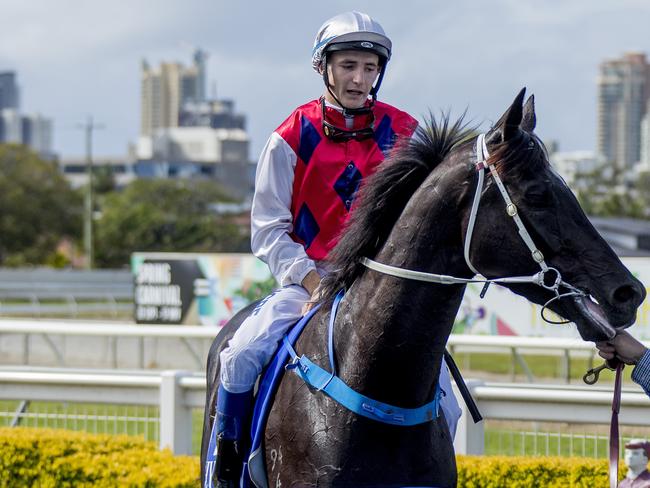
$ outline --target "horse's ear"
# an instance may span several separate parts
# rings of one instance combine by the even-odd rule
[[[516,134],[519,129],[523,114],[522,109],[523,100],[526,88],[524,87],[519,93],[509,108],[498,120],[493,126],[486,136],[487,142],[490,143],[498,143],[506,141]]]
[[[501,128],[502,138],[502,142],[504,142],[516,135],[519,130],[523,115],[523,101],[526,89],[524,86],[520,91],[509,108],[500,120],[503,120],[503,125]]]
[[[535,128],[536,124],[536,120],[534,99],[534,95],[531,95],[527,100],[523,108],[523,117],[521,125],[522,129],[528,132],[532,132]]]

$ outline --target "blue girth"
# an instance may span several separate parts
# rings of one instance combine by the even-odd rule
[[[309,385],[317,390],[321,391],[343,406],[359,415],[381,422],[393,425],[412,426],[428,422],[438,417],[439,403],[441,397],[444,393],[438,384],[432,401],[418,408],[411,409],[397,407],[374,400],[353,390],[338,377],[335,369],[333,340],[335,319],[339,304],[345,293],[341,289],[334,299],[330,316],[328,334],[328,344],[331,372],[328,372],[308,359],[305,355],[299,357],[285,336],[283,341],[293,360],[286,366],[286,370],[292,370]]]

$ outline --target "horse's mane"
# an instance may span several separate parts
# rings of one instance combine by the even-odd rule
[[[420,125],[411,139],[397,144],[389,156],[382,164],[376,173],[365,180],[354,203],[349,221],[343,230],[340,240],[328,256],[327,260],[332,272],[325,277],[321,284],[321,299],[327,301],[342,288],[348,288],[362,272],[362,265],[358,262],[361,257],[374,257],[382,246],[412,195],[432,171],[437,167],[456,145],[472,137],[473,131],[463,121],[463,116],[451,124],[448,114],[443,114],[438,122],[431,113],[424,125]]]

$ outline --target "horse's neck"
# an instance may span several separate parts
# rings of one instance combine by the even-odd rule
[[[379,400],[405,407],[417,407],[430,400],[438,379],[441,357],[462,298],[464,287],[423,283],[389,276],[367,270],[350,289],[347,300],[341,310],[343,321],[350,327],[343,327],[337,342],[343,346],[340,359],[342,376],[365,393]],[[450,211],[436,190],[429,193],[425,183],[406,208],[376,259],[380,262],[400,267],[445,274],[467,274],[463,259],[459,217],[456,210]],[[423,203],[418,195],[431,201]]]

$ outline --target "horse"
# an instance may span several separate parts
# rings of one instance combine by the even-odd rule
[[[329,305],[340,289],[346,290],[334,322],[335,362],[339,378],[362,395],[403,408],[418,408],[435,398],[442,356],[468,281],[478,273],[575,323],[584,341],[610,340],[618,330],[631,326],[646,292],[589,222],[570,189],[550,165],[545,147],[534,132],[536,119],[533,96],[524,104],[525,88],[486,135],[478,136],[460,120],[452,122],[447,114],[437,120],[432,115],[411,140],[396,147],[380,169],[362,185],[346,229],[328,258],[332,271],[321,283],[321,306],[296,342],[295,349],[323,368],[329,370],[328,345]],[[265,427],[264,441],[268,486],[333,487],[456,487],[457,477],[453,443],[442,411],[429,421],[407,427],[386,424],[354,413],[312,387],[296,375],[284,373]],[[218,335],[210,349],[207,367],[207,389],[201,460],[203,471],[219,381],[219,353],[252,307],[237,314]],[[480,172],[477,168],[476,143],[490,153]],[[435,273],[445,273],[443,280],[426,280]],[[482,169],[491,168],[483,183]]]

